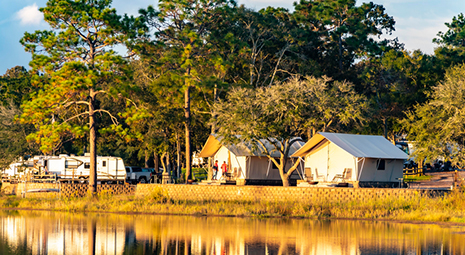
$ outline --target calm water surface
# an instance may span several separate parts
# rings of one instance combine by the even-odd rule
[[[266,254],[320,254],[324,255],[379,254],[465,254],[465,227],[421,224],[406,224],[387,222],[339,220],[260,219],[212,217],[201,217],[100,214],[83,214],[21,211],[1,211],[0,216],[1,221],[0,240],[0,254],[64,254],[68,255],[103,254],[235,254],[239,255]]]

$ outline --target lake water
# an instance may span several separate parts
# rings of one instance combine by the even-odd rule
[[[62,213],[30,211],[0,211],[1,224],[0,235],[0,255],[19,254],[77,254],[81,255],[90,254],[223,254],[251,255],[260,254],[310,254],[327,255],[378,254],[465,254],[465,226],[456,226],[421,224],[406,224],[381,221],[335,220],[273,219],[232,218],[224,217],[200,217],[148,215],[96,214]]]

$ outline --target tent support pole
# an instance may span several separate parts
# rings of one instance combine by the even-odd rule
[[[251,156],[248,156],[249,161],[248,168],[246,171],[248,172],[246,173],[250,173],[251,169]],[[246,174],[244,172],[244,178],[246,178]]]
[[[303,177],[301,173],[300,173],[298,169],[300,165],[300,163],[297,167],[297,169],[296,169],[298,174],[301,179],[303,179]],[[294,158],[291,158],[292,163],[293,161],[292,166],[294,164],[293,160],[294,162]],[[300,162],[300,157],[296,160],[299,160]]]
[[[363,160],[361,169],[360,170],[359,177],[358,175],[358,180],[356,181],[360,181],[361,173],[362,173],[365,161],[366,158],[364,157],[359,160],[358,161],[359,163],[362,159]]]
[[[268,178],[270,167],[271,163],[272,163],[270,158],[269,161],[269,162],[266,175],[266,178]]]
[[[237,156],[235,156],[236,161],[239,167],[239,171],[241,172],[240,175],[242,176],[242,171],[243,173],[242,168],[242,167],[239,162],[237,158]],[[247,156],[246,159],[247,161]]]

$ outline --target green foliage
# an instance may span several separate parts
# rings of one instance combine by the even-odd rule
[[[149,114],[141,118],[139,123],[129,128],[127,132],[134,133],[138,126],[141,130],[139,138],[144,141],[142,146],[146,149],[162,155],[162,162],[169,160],[169,156],[175,147],[178,157],[178,166],[180,166],[180,141],[183,127],[185,131],[185,151],[184,156],[188,163],[191,156],[192,130],[198,126],[198,130],[204,130],[205,117],[195,113],[202,110],[202,114],[209,114],[208,104],[214,99],[214,90],[224,85],[224,76],[226,65],[212,42],[211,36],[213,27],[222,20],[221,13],[236,3],[228,0],[188,1],[159,1],[158,10],[150,6],[146,9],[140,10],[141,18],[149,28],[155,32],[152,40],[143,40],[138,44],[134,44],[132,48],[139,54],[140,61],[135,61],[133,66],[142,79],[136,79],[142,93],[137,93],[135,101],[140,102]],[[186,175],[190,176],[190,164],[187,163],[188,171]],[[205,135],[196,134],[203,139]]]
[[[456,17],[454,16],[451,23],[445,23],[448,29],[448,31],[444,33],[444,32],[439,31],[437,35],[440,38],[436,38],[432,41],[440,45],[444,45],[454,47],[465,47],[465,19],[463,13],[461,13]]]
[[[7,167],[12,162],[16,160],[20,157],[25,157],[37,153],[39,148],[33,144],[27,142],[26,137],[29,134],[35,131],[34,127],[31,125],[22,125],[16,120],[16,116],[21,114],[20,108],[12,103],[7,106],[0,106],[0,155],[2,155],[0,159],[0,168]]]
[[[297,162],[286,174],[284,167],[289,156],[290,147],[295,143],[302,140],[295,138],[306,134],[309,131],[340,131],[353,124],[359,123],[364,120],[364,113],[367,108],[367,103],[364,97],[355,93],[352,84],[344,82],[332,82],[328,79],[308,77],[304,80],[294,79],[282,84],[276,84],[268,87],[254,89],[240,88],[232,89],[225,100],[221,100],[213,106],[217,117],[217,123],[219,127],[218,134],[224,142],[235,144],[240,140],[252,145],[255,149],[269,157],[279,169],[284,185],[286,185],[288,179],[297,166]],[[279,163],[272,156],[272,152],[267,149],[266,142],[273,145],[275,151],[281,155]]]
[[[7,106],[11,103],[18,106],[24,101],[29,99],[29,94],[35,91],[35,87],[31,86],[31,81],[32,73],[27,71],[24,67],[20,66],[15,66],[14,68],[8,69],[4,75],[0,77],[0,101],[3,106]]]
[[[233,89],[228,95],[227,99],[215,104],[215,110],[218,116],[219,134],[226,138],[241,134],[242,138],[247,141],[271,137],[281,140],[286,140],[296,136],[306,135],[309,129],[321,131],[341,131],[351,123],[359,123],[364,120],[364,112],[368,106],[365,98],[355,93],[352,84],[346,82],[330,81],[330,79],[308,77],[303,80],[294,79],[282,84],[277,84],[264,88],[253,89],[241,88]]]
[[[371,134],[383,134],[387,137],[391,137],[404,131],[399,121],[405,117],[405,112],[412,109],[417,104],[427,102],[428,95],[432,88],[442,77],[442,71],[434,57],[424,54],[419,51],[409,52],[404,51],[390,50],[380,57],[371,58],[357,64],[360,70],[360,84],[356,87],[371,100],[372,117],[369,123],[367,132]]]
[[[317,31],[318,43],[314,46],[318,47],[319,61],[325,75],[342,80],[344,76],[347,77],[347,72],[357,58],[380,55],[385,47],[389,47],[393,42],[386,40],[376,40],[372,37],[378,37],[385,33],[390,34],[394,29],[395,22],[393,18],[385,13],[384,6],[372,3],[363,3],[358,7],[355,0],[323,0],[313,1],[302,0],[295,4],[295,11],[294,15],[299,22],[307,30]]]
[[[43,76],[35,76],[32,83],[41,90],[31,95],[31,100],[23,104],[23,113],[21,117],[21,123],[33,124],[39,131],[27,137],[41,145],[41,151],[49,153],[59,148],[64,141],[82,138],[92,129],[98,127],[94,125],[90,128],[85,120],[95,119],[95,114],[111,114],[110,111],[99,109],[99,103],[115,96],[115,85],[124,81],[128,74],[124,67],[125,60],[111,49],[125,40],[126,34],[121,19],[110,6],[111,1],[105,0],[89,1],[49,0],[46,7],[39,9],[53,30],[47,31],[37,31],[33,34],[26,32],[21,41],[27,51],[32,54],[31,66],[35,72],[43,73]],[[112,121],[117,122],[112,115]]]
[[[465,108],[464,110],[465,102],[465,65],[460,65],[451,68],[447,72],[444,81],[439,83],[434,89],[431,95],[431,100],[425,104],[416,106],[414,111],[409,112],[404,123],[409,133],[409,139],[415,141],[415,150],[413,155],[419,159],[426,158],[430,161],[434,160],[439,157],[443,157],[455,164],[463,165],[465,162],[465,147],[464,141],[465,135]]]
[[[465,49],[465,17],[461,12],[458,16],[454,16],[451,23],[445,23],[448,29],[445,33],[441,31],[437,34],[438,38],[434,38],[433,42],[437,43],[439,47],[435,48],[435,54],[442,64],[444,69],[446,69],[454,65],[464,63]]]
[[[23,67],[17,66],[10,69],[8,69],[4,75],[0,77],[0,99],[1,103],[0,108],[0,155],[2,155],[0,162],[0,168],[3,168],[9,165],[12,161],[16,160],[20,157],[24,157],[38,152],[38,147],[31,143],[27,143],[26,136],[35,131],[34,126],[30,125],[23,125],[18,122],[17,118],[22,112],[19,107],[23,101],[29,100],[29,94],[33,92],[37,89],[31,85],[31,78],[32,74]]]
[[[404,131],[401,119],[418,104],[422,104],[438,92],[431,93],[434,85],[443,78],[446,68],[464,62],[464,17],[461,13],[446,24],[448,31],[439,33],[435,41],[439,46],[432,57],[419,51],[405,52],[397,40],[382,40],[378,38],[394,31],[395,20],[386,13],[382,5],[371,3],[356,4],[355,0],[302,1],[295,3],[295,11],[270,7],[257,11],[238,6],[234,0],[159,1],[157,8],[150,6],[140,11],[140,17],[118,16],[108,0],[49,0],[46,7],[40,9],[52,29],[24,34],[21,43],[32,56],[30,73],[22,67],[11,68],[0,80],[1,115],[4,119],[0,127],[0,153],[4,151],[13,158],[26,153],[36,153],[39,145],[42,152],[49,153],[59,150],[69,152],[81,151],[95,128],[105,135],[96,138],[99,153],[123,156],[135,163],[145,156],[154,153],[170,158],[191,156],[181,152],[192,144],[180,145],[186,128],[194,149],[200,149],[207,135],[221,127],[219,132],[232,139],[238,134],[249,141],[272,137],[282,141],[297,136],[309,137],[316,131],[360,132],[362,120],[369,119],[362,132],[373,134],[384,132],[387,137]],[[422,130],[409,128],[413,133],[437,132],[430,123],[448,120],[453,110],[437,113],[434,108],[446,107],[434,105],[430,107],[417,107],[415,119],[430,119],[418,123]],[[128,61],[113,51],[113,46],[124,44],[136,55]],[[456,130],[447,136],[458,137],[461,130]],[[443,144],[444,133],[434,139]],[[303,77],[322,77],[326,76],[337,81],[321,79]],[[14,121],[14,114],[20,116],[21,125]],[[37,145],[33,146],[25,141],[25,137]],[[223,99],[220,105],[213,106],[219,99]],[[372,111],[367,114],[368,100]]]

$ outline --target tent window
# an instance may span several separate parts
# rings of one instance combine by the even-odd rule
[[[274,170],[278,170],[278,168],[272,161],[271,163],[273,171]]]
[[[383,159],[378,159],[377,162],[377,170],[385,170],[385,160]]]

